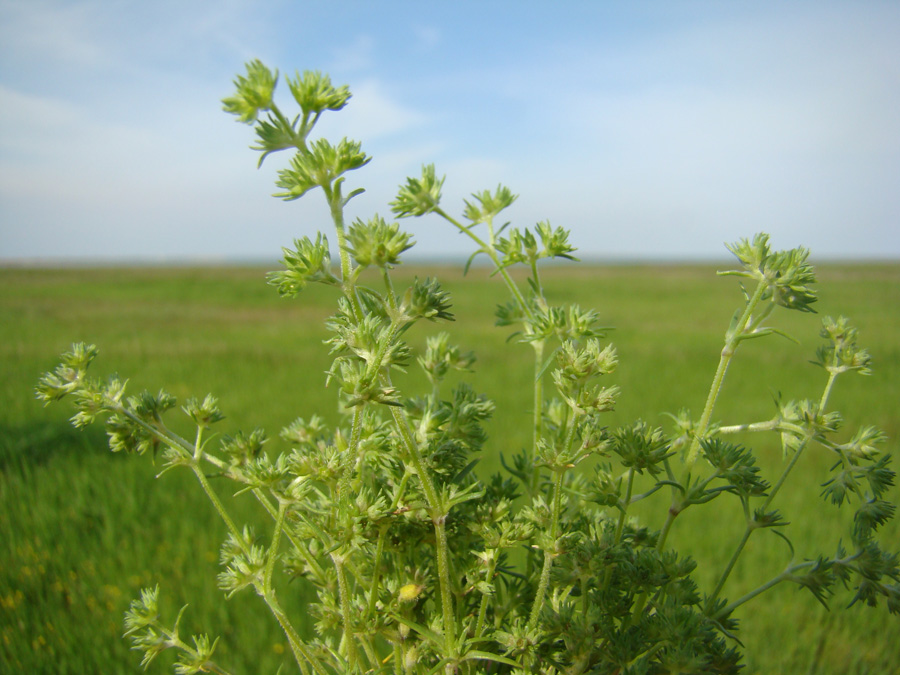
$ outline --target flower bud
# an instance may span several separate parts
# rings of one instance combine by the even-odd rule
[[[410,603],[416,601],[423,591],[425,587],[422,585],[411,583],[405,585],[398,590],[398,600],[402,603]]]

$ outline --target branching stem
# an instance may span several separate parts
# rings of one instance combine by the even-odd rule
[[[722,573],[716,585],[707,602],[707,611],[709,611],[720,594],[738,559],[741,555],[752,533],[757,529],[753,523],[748,520],[745,530],[728,564]],[[776,482],[769,492],[761,507],[760,511],[766,511],[772,503],[796,465],[812,438],[812,432],[808,432],[798,446]],[[837,374],[835,371],[830,371],[829,376],[819,403],[819,412],[824,411]]]
[[[752,296],[748,299],[743,313],[735,326],[730,329],[713,379],[707,399],[692,442],[686,457],[686,466],[689,473],[696,461],[700,447],[700,442],[706,435],[715,404],[721,390],[727,369],[740,342],[745,336],[745,332],[751,320],[753,312],[768,287],[768,283],[764,280],[760,280]]]
[[[486,242],[473,232],[470,227],[465,226],[438,207],[434,211],[459,230],[471,238],[491,259],[520,308],[529,319],[533,319],[533,313],[517,285],[501,262],[492,241]]]

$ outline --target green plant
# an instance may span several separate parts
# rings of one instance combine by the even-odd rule
[[[414,242],[409,234],[379,216],[346,225],[343,209],[361,190],[344,191],[347,174],[370,161],[355,141],[308,140],[322,113],[344,108],[351,94],[316,72],[286,79],[300,113],[291,121],[272,100],[278,74],[253,61],[224,108],[256,128],[260,162],[279,149],[295,152],[289,166],[279,172],[277,196],[290,201],[320,187],[330,208],[340,261],[334,268],[326,236],[302,237],[284,252],[283,269],[268,276],[280,294],[293,298],[312,282],[334,287],[338,310],[327,322],[334,361],[326,380],[336,389],[347,421],[333,430],[316,417],[293,421],[279,434],[287,450],[269,454],[263,430],[215,437],[210,430],[224,418],[213,396],[189,399],[181,408],[197,428],[193,441],[176,434],[163,419],[178,403],[165,391],[126,396],[122,379],[95,380],[87,375],[97,347],[78,343],[38,385],[37,396],[47,402],[73,396],[78,428],[103,417],[113,451],[152,453],[167,470],[181,466],[193,473],[228,528],[218,585],[229,595],[252,587],[282,627],[302,673],[727,673],[739,670],[736,610],[782,581],[808,588],[823,605],[839,585],[852,588],[852,599],[900,613],[899,558],[878,545],[877,529],[895,513],[886,496],[893,480],[881,433],[869,426],[840,441],[841,417],[827,407],[835,379],[845,372],[869,373],[869,358],[846,319],[825,319],[816,362],[827,374],[819,399],[779,402],[773,419],[729,426],[715,422],[715,405],[730,363],[744,342],[781,333],[766,323],[776,307],[812,313],[815,277],[804,248],[776,253],[763,233],[730,246],[747,287],[727,334],[707,400],[698,419],[681,410],[669,434],[642,421],[608,430],[603,415],[614,407],[619,388],[604,384],[617,367],[616,350],[606,343],[597,312],[574,305],[554,306],[544,292],[540,271],[542,259],[573,258],[567,231],[544,222],[526,231],[500,225],[498,217],[516,198],[506,187],[474,194],[458,221],[441,208],[442,180],[431,165],[403,185],[391,207],[397,218],[435,215],[472,240],[476,255],[486,255],[511,298],[497,309],[497,322],[535,352],[531,447],[501,459],[506,473],[483,478],[475,471],[476,455],[488,446],[483,424],[493,413],[493,404],[464,383],[448,387],[450,371],[468,371],[476,358],[438,332],[417,357],[403,338],[415,323],[453,320],[449,296],[433,278],[397,290],[391,272]],[[788,521],[773,506],[802,454],[815,445],[833,454],[836,463],[823,489],[826,500],[855,508],[852,528],[833,553],[799,559],[783,530]],[[670,547],[677,519],[686,509],[720,499],[737,499],[744,513],[744,534],[713,588],[701,590],[692,576],[697,563]],[[177,673],[227,672],[213,661],[216,642],[201,634],[188,641],[158,614],[157,589],[146,589],[125,617],[127,633],[148,664],[168,648],[178,652]],[[785,568],[733,602],[721,595],[746,544],[761,529],[785,541],[789,558]],[[299,622],[283,611],[273,578],[284,573],[316,587],[315,638],[302,638]],[[265,538],[234,521],[212,478],[233,480],[239,493],[250,492],[272,520]],[[726,439],[752,431],[779,434],[787,461],[773,484],[761,476],[751,450]],[[415,362],[425,374],[421,394],[409,397],[396,387],[392,376]],[[664,517],[658,530],[641,524],[630,514],[635,503],[658,500]],[[512,265],[524,265],[529,274],[523,286],[509,272]]]

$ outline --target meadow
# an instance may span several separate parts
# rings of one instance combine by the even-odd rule
[[[186,603],[185,630],[222,635],[218,660],[236,673],[273,673],[290,659],[285,641],[259,599],[246,592],[224,602],[215,580],[224,529],[189,474],[174,471],[156,479],[160,467],[149,459],[110,454],[102,428],[71,429],[67,404],[43,408],[33,397],[33,386],[75,340],[99,345],[94,375],[117,373],[129,379],[129,391],[166,389],[180,399],[214,393],[227,419],[218,426],[221,433],[265,427],[272,447],[279,447],[278,431],[296,418],[317,414],[336,424],[340,419],[333,393],[322,389],[329,361],[322,322],[334,309],[335,291],[311,288],[295,300],[282,300],[264,281],[264,270],[250,267],[148,268],[0,269],[0,622],[0,672],[38,673],[139,672],[140,656],[122,638],[122,615],[142,587],[160,584],[162,603],[173,615]],[[641,419],[666,427],[665,412],[702,408],[729,320],[740,301],[739,285],[706,265],[577,265],[549,267],[545,275],[548,297],[598,309],[619,351],[620,367],[613,377],[624,391],[609,426]],[[883,608],[845,607],[851,595],[836,595],[829,614],[811,595],[785,583],[740,612],[747,673],[886,673],[900,660],[898,621]],[[900,264],[819,265],[819,315],[849,315],[873,357],[874,375],[841,377],[830,401],[845,416],[848,437],[863,423],[884,429],[894,456],[900,446]],[[506,300],[502,286],[477,267],[464,277],[457,267],[401,267],[399,277],[437,275],[453,296],[457,323],[443,326],[463,348],[476,351],[475,372],[463,377],[497,403],[497,413],[488,428],[490,449],[478,468],[485,473],[499,469],[498,453],[513,454],[529,442],[531,351],[494,325],[494,305]],[[741,347],[714,417],[727,424],[766,420],[775,413],[774,397],[819,399],[825,374],[809,364],[819,343],[819,317],[779,311],[770,320],[800,342],[771,337]],[[832,458],[819,449],[808,453],[775,504],[792,522],[788,530],[800,558],[835,551],[847,517],[818,497]],[[744,525],[739,512],[723,506],[680,517],[668,542],[700,561],[699,581],[709,587]],[[787,548],[774,536],[754,538],[725,591],[734,599],[781,571],[788,560]],[[739,440],[754,447],[768,478],[783,460],[777,438],[747,435]],[[642,517],[658,528],[669,504],[663,493],[642,505]],[[288,612],[302,613],[307,590],[300,581],[283,589]],[[428,386],[412,369],[397,381],[410,396]],[[880,536],[896,550],[900,528],[893,520]],[[407,337],[419,350],[431,326],[417,326]],[[251,502],[238,499],[247,522],[261,518]],[[150,672],[171,672],[162,656]]]

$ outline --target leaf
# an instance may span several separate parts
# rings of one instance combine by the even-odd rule
[[[767,336],[772,334],[776,334],[781,336],[796,344],[800,345],[800,341],[787,333],[779,329],[770,327],[766,327],[764,328],[759,328],[751,332],[740,335],[737,339],[742,340],[752,339]]]
[[[795,556],[795,550],[789,538],[783,533],[779,530],[775,529],[771,529],[770,531],[784,540],[787,544],[789,548],[791,555],[791,560],[793,560]]]
[[[524,668],[523,665],[511,659],[485,652],[474,650],[466,653],[466,654],[462,659],[463,661],[472,660],[482,660],[491,661],[519,668]]]
[[[475,466],[479,463],[480,459],[475,459],[471,461],[461,470],[452,478],[452,482],[456,483],[460,483],[464,478],[470,474]]]
[[[468,259],[465,264],[463,272],[463,276],[466,276],[473,261],[479,254],[483,252],[480,248],[474,252]]]

